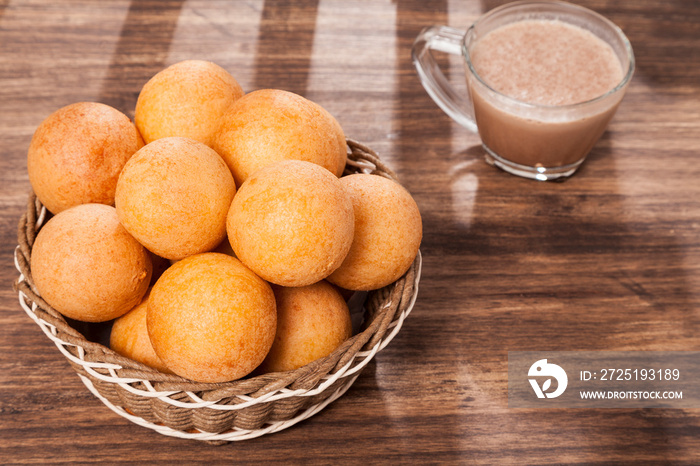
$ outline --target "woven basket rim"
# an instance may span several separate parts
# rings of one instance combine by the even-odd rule
[[[43,300],[33,284],[29,265],[32,245],[38,231],[46,220],[47,211],[34,194],[29,194],[27,210],[18,224],[18,245],[15,250],[15,265],[20,274],[14,286],[19,295],[20,305],[54,343],[72,365],[88,389],[112,410],[136,423],[168,435],[205,440],[240,440],[254,437],[286,428],[314,414],[345,392],[368,362],[394,338],[415,303],[421,271],[422,260],[420,250],[406,274],[387,287],[370,292],[365,304],[379,308],[373,311],[365,310],[370,319],[369,324],[329,355],[293,371],[264,374],[222,383],[205,383],[195,382],[176,375],[165,374],[138,362],[120,355],[104,345],[89,340],[69,324],[62,316]],[[225,432],[184,432],[159,423],[149,422],[105,398],[96,387],[96,383],[114,384],[138,397],[157,398],[177,408],[228,411],[240,410],[264,403],[270,403],[287,398],[327,396],[293,417],[276,422],[266,422],[262,428],[254,429],[235,428]],[[347,138],[348,158],[345,173],[373,173],[398,181],[395,173],[382,163],[376,153],[363,144]]]

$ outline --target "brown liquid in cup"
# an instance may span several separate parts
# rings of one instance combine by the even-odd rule
[[[495,91],[523,102],[540,106],[561,106],[590,101],[611,91],[622,80],[623,74],[621,63],[610,46],[590,32],[571,24],[552,20],[524,20],[497,28],[478,40],[471,53],[473,67],[484,82]],[[476,121],[483,144],[499,156],[512,162],[528,166],[556,167],[575,163],[585,157],[603,133],[622,97],[622,93],[603,107],[593,112],[579,109],[553,113],[543,118],[541,110],[527,105],[494,104],[495,94],[472,77],[470,83]]]

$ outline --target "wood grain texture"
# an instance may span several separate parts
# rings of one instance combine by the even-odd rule
[[[700,411],[671,409],[563,410],[515,410],[507,408],[507,352],[517,350],[700,350],[700,4],[692,0],[576,1],[609,17],[628,34],[637,56],[637,72],[615,119],[578,174],[564,183],[540,183],[516,178],[484,164],[478,138],[452,124],[423,91],[409,58],[412,40],[425,25],[444,24],[463,28],[501,1],[235,1],[47,1],[0,0],[0,461],[4,463],[268,463],[483,463],[492,464],[607,463],[700,463]],[[219,447],[161,436],[113,414],[87,391],[60,353],[20,308],[11,285],[17,276],[12,262],[17,226],[29,188],[25,155],[34,129],[53,110],[79,100],[105,101],[131,116],[140,87],[162,67],[186,58],[210,59],[230,71],[248,91],[269,86],[290,90],[312,98],[336,116],[348,136],[369,144],[397,172],[418,203],[424,219],[423,271],[418,302],[398,335],[343,396],[319,414],[290,429],[272,435]],[[459,63],[442,59],[457,82],[461,72]]]

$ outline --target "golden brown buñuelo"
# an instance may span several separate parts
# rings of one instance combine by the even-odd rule
[[[52,113],[36,129],[29,147],[27,159],[28,174],[34,192],[47,209],[55,214],[74,206],[87,203],[98,203],[113,205],[118,176],[128,160],[144,143],[135,126],[126,115],[108,105],[92,102],[79,102],[64,107]]]
[[[58,311],[67,317],[88,322],[103,322],[119,317],[138,304],[148,288],[152,271],[152,264],[148,251],[131,236],[120,224],[114,207],[101,204],[83,204],[63,211],[51,218],[39,231],[32,249],[31,262],[32,277],[41,296]]]

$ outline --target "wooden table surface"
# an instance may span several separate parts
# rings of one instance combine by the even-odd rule
[[[608,130],[577,174],[562,184],[520,179],[485,164],[478,138],[452,123],[429,98],[418,81],[409,55],[413,39],[425,25],[442,24],[463,28],[502,1],[331,1],[84,1],[0,0],[0,405],[0,463],[79,463],[156,462],[169,463],[266,462],[315,463],[700,463],[700,411],[677,409],[509,409],[507,401],[507,354],[519,350],[700,350],[700,3],[693,0],[576,1],[607,16],[626,32],[636,52],[637,70],[626,97]],[[13,263],[17,225],[30,188],[26,171],[26,151],[35,128],[53,110],[76,101],[97,101],[112,105],[132,117],[140,86],[165,66],[190,57],[214,61],[234,75],[246,91],[278,87],[304,95],[334,114],[349,137],[363,141],[378,152],[415,197],[424,218],[423,272],[417,304],[395,340],[371,363],[345,395],[312,418],[279,433],[221,446],[163,436],[117,416],[88,392],[65,359],[21,309],[12,285],[17,276]],[[455,83],[463,73],[458,61],[442,59]]]

